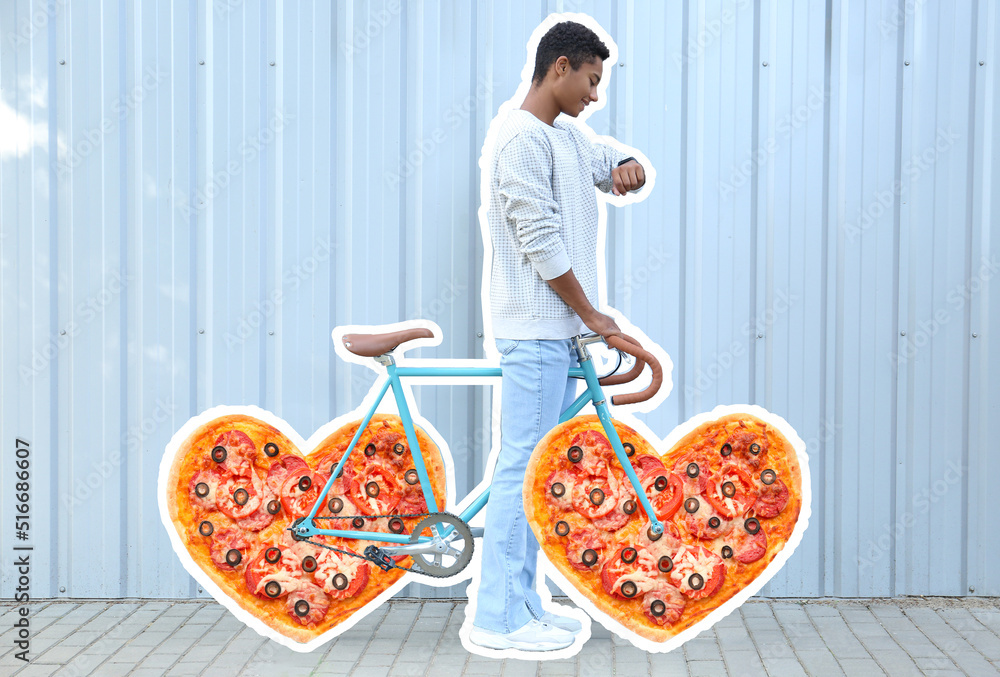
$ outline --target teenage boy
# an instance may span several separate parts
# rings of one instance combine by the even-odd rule
[[[531,87],[520,109],[510,111],[499,132],[491,161],[491,195],[487,217],[493,249],[490,297],[492,324],[502,368],[501,443],[486,513],[481,575],[470,641],[491,649],[552,650],[568,647],[581,626],[577,620],[545,611],[535,588],[538,543],[527,524],[521,497],[526,464],[535,446],[574,399],[576,381],[566,374],[577,362],[570,337],[590,330],[607,336],[621,331],[612,318],[597,310],[597,262],[598,206],[594,187],[620,196],[645,184],[643,167],[614,148],[593,142],[573,125],[555,120],[560,113],[576,117],[596,98],[609,50],[592,30],[576,22],[562,22],[552,27],[539,42]]]

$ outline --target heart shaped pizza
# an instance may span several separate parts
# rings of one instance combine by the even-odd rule
[[[808,514],[803,512],[803,468],[795,447],[777,427],[744,412],[704,421],[685,434],[662,456],[634,429],[618,421],[613,423],[644,493],[664,526],[663,534],[655,535],[640,501],[596,416],[579,416],[552,429],[537,445],[528,464],[523,502],[527,517],[546,557],[574,590],[565,590],[607,617],[610,626],[657,644],[687,639],[726,614],[767,580],[783,564],[801,536]],[[706,619],[729,602],[727,610]],[[677,636],[691,628],[696,629],[682,638]]]
[[[169,517],[168,530],[185,566],[242,620],[298,643],[308,643],[344,623],[401,580],[406,571],[394,567],[384,571],[357,552],[370,542],[321,536],[295,540],[287,528],[311,511],[361,423],[357,421],[338,427],[306,455],[274,425],[250,415],[232,414],[208,419],[183,438],[172,442],[161,470],[161,508]],[[376,414],[367,426],[316,514],[320,527],[410,534],[422,518],[407,516],[428,511],[401,421],[396,415]],[[446,471],[439,449],[420,427],[416,429],[417,438],[438,506],[446,503]],[[411,557],[396,556],[395,565],[410,566]]]

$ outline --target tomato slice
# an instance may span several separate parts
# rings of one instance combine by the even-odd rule
[[[658,518],[662,521],[669,520],[677,511],[684,497],[684,490],[682,481],[675,473],[665,473],[659,469],[653,469],[640,477],[640,482],[655,511]],[[662,487],[665,479],[666,486]]]
[[[304,582],[300,588],[288,595],[286,603],[286,611],[288,615],[302,625],[314,625],[323,619],[327,613],[330,601],[326,593],[314,583]]]
[[[657,575],[656,565],[652,557],[646,552],[624,544],[610,557],[606,559],[601,571],[601,580],[602,586],[607,594],[623,599],[632,599],[642,595],[655,587]]]
[[[388,514],[398,505],[402,496],[402,488],[395,472],[379,462],[375,462],[353,477],[350,483],[350,494],[352,502],[356,505],[360,513],[365,515]]]
[[[305,583],[304,574],[299,559],[291,549],[275,545],[265,544],[247,566],[244,577],[249,592],[263,599],[274,599],[283,597],[297,590]],[[276,582],[277,586],[268,584]]]
[[[736,463],[727,463],[708,481],[704,495],[719,514],[726,519],[732,519],[744,515],[757,500],[758,496],[757,486],[746,471]]]
[[[725,572],[725,566],[722,558],[704,547],[695,545],[683,545],[672,558],[674,567],[669,573],[671,581],[690,599],[700,599],[715,593],[723,583]]]
[[[655,469],[664,471],[665,467],[661,459],[655,456],[648,454],[641,454],[632,458],[631,462],[636,471],[637,475],[641,476]]]
[[[327,481],[327,476],[307,469],[293,471],[285,480],[281,488],[280,498],[282,507],[289,517],[293,518],[308,515],[313,506],[317,501]]]
[[[262,500],[261,483],[255,474],[251,473],[250,477],[234,476],[229,476],[220,483],[216,495],[217,508],[234,520],[241,520],[253,514],[260,508]]]
[[[365,588],[369,580],[370,574],[370,566],[367,560],[327,549],[323,549],[317,557],[317,568],[313,575],[314,579],[322,586],[322,590],[333,599],[344,599],[355,596]],[[350,552],[355,552],[347,547],[337,546]]]
[[[614,510],[618,502],[623,499],[622,495],[623,489],[616,473],[612,472],[604,476],[577,474],[573,482],[572,501],[574,509],[581,515],[589,519],[595,519],[605,516]]]
[[[242,431],[230,430],[219,435],[212,448],[208,450],[209,456],[222,469],[227,473],[243,477],[249,477],[252,472],[254,462],[257,456],[257,449],[248,435]],[[226,453],[216,456],[214,451],[215,447],[223,447]]]

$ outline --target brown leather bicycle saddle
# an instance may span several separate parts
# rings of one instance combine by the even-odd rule
[[[414,328],[394,332],[378,334],[345,334],[342,338],[345,348],[352,353],[364,357],[376,357],[392,350],[402,343],[419,338],[433,338],[434,334],[429,328]]]

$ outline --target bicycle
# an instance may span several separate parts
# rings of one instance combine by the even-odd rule
[[[427,472],[401,382],[403,378],[430,377],[501,377],[500,367],[441,366],[437,367],[397,366],[391,352],[404,343],[419,338],[433,338],[434,334],[428,328],[413,328],[383,334],[347,334],[343,336],[344,347],[354,355],[372,358],[386,369],[387,378],[308,514],[298,519],[288,528],[294,539],[343,554],[367,560],[386,571],[397,568],[438,578],[450,577],[462,571],[471,560],[475,538],[482,536],[482,529],[469,527],[469,522],[487,503],[491,489],[488,484],[459,515],[439,510]],[[351,529],[321,528],[315,522],[352,518],[357,516],[316,516],[336,481],[390,387],[393,393],[409,446],[413,453],[414,466],[429,512],[410,515],[371,515],[367,517],[424,517],[409,534]],[[634,339],[624,334],[615,334],[605,338],[598,334],[580,334],[572,338],[580,366],[570,368],[568,376],[585,380],[587,387],[560,416],[559,424],[571,419],[587,404],[593,403],[606,435],[650,522],[650,529],[655,536],[663,533],[663,524],[656,515],[613,424],[602,386],[618,385],[634,381],[648,364],[652,373],[652,382],[641,392],[612,395],[611,402],[615,406],[643,401],[654,397],[662,381],[662,369],[658,361]],[[617,364],[610,372],[598,377],[588,345],[601,342],[617,352]],[[367,545],[363,555],[313,540],[313,536],[326,536],[391,544],[386,546]],[[635,358],[635,365],[628,373],[618,374],[625,354]],[[393,558],[410,555],[415,563],[410,567],[400,566]]]

